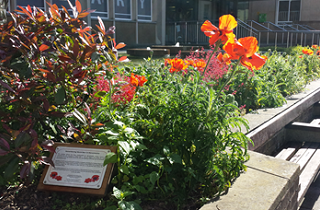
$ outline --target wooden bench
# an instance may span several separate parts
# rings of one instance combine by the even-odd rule
[[[308,189],[316,177],[319,171],[320,167],[320,142],[288,142],[282,151],[275,156],[278,158],[299,164],[300,166],[301,173],[299,177],[299,181],[300,189],[298,195],[298,204],[302,204],[301,203]]]

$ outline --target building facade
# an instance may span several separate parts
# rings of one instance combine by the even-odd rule
[[[266,14],[266,20],[272,22],[276,24],[287,23],[296,23],[309,26],[315,29],[320,30],[320,17],[319,13],[320,9],[320,0],[266,0],[268,1],[254,2],[250,2],[249,9],[249,14],[248,19],[258,21],[259,17],[259,14],[263,13]]]
[[[276,24],[287,23],[297,23],[310,26],[315,29],[320,29],[320,16],[317,14],[320,7],[320,0],[218,0],[80,0],[83,9],[93,9],[97,10],[86,18],[87,23],[94,28],[98,22],[97,17],[99,16],[104,22],[106,27],[115,26],[116,30],[114,37],[117,42],[125,42],[128,47],[145,47],[153,45],[170,45],[179,42],[185,45],[201,45],[207,43],[207,37],[201,32],[200,27],[205,20],[209,20],[214,24],[218,25],[218,20],[221,15],[228,14],[234,15],[239,21],[254,20],[258,22],[263,13],[265,20]],[[33,5],[41,8],[47,10],[48,7],[46,3],[62,5],[69,9],[68,0],[10,0],[8,11],[14,11],[18,4],[22,6]],[[71,4],[75,4],[75,0],[70,0]]]
[[[87,24],[94,28],[98,23],[98,16],[103,20],[106,27],[115,26],[116,28],[115,39],[119,42],[125,42],[129,47],[136,46],[146,46],[154,44],[165,44],[165,31],[162,29],[165,28],[165,0],[79,0],[83,10],[90,9],[97,10],[86,17]],[[8,8],[9,11],[14,11],[18,5],[25,7],[25,6],[30,5],[35,6],[47,10],[48,6],[46,2],[51,4],[55,4],[59,7],[63,6],[68,9],[70,7],[67,0],[10,0]],[[75,5],[75,0],[70,0],[71,4]]]

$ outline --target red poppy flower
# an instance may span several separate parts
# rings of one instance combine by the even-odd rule
[[[56,176],[55,180],[56,179],[58,181],[62,180],[62,177],[60,176]]]
[[[310,49],[304,48],[302,51],[302,53],[309,55],[312,55],[313,53],[314,52]]]
[[[213,25],[210,21],[206,20],[201,27],[201,31],[203,31],[206,36],[210,37],[209,42],[210,45],[213,45],[220,39],[224,45],[228,40],[233,40],[235,36],[233,33],[233,29],[237,26],[237,22],[233,16],[231,15],[224,15],[219,18],[219,28]]]
[[[51,172],[50,177],[54,179],[55,179],[58,174],[57,172]]]
[[[316,55],[320,56],[320,51],[319,49],[316,53]]]
[[[90,183],[92,180],[89,178],[87,178],[87,180],[86,178],[84,182],[86,183]]]
[[[99,179],[99,175],[93,175],[91,181],[92,179],[92,182],[98,181]]]

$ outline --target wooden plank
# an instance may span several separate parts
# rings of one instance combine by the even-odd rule
[[[284,148],[280,153],[278,153],[275,157],[280,159],[287,160],[291,159],[296,152],[301,147],[302,143],[300,142],[289,142],[284,146],[285,150]]]
[[[300,170],[302,171],[311,158],[315,152],[319,145],[319,143],[311,143],[311,144],[304,154],[302,156],[297,162],[300,166]]]
[[[293,156],[296,151],[296,148],[287,148],[289,149],[284,149],[275,157],[283,160],[287,160],[289,159]]]
[[[297,153],[295,153],[295,155],[290,159],[290,163],[291,162],[297,163],[303,155],[306,151],[307,151],[308,147],[312,144],[308,142],[304,144],[302,148],[299,149]]]
[[[317,174],[320,168],[320,149],[317,149],[307,165],[306,165],[304,169],[300,175],[300,181],[299,179],[300,185],[300,190],[298,194],[298,199],[299,205],[311,184],[312,183],[314,178]]]

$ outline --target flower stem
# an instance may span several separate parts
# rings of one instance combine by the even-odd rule
[[[213,50],[212,54],[210,54],[209,59],[207,61],[205,68],[204,68],[202,76],[204,76],[211,60],[213,55],[217,52],[221,43],[220,39],[216,44]]]
[[[239,58],[239,59],[235,65],[233,67],[231,73],[227,79],[224,83],[220,88],[217,94],[216,95],[215,99],[213,101],[212,106],[210,106],[210,110],[208,112],[206,119],[206,124],[208,120],[213,108],[214,104],[217,102],[218,98],[220,98],[221,93],[226,86],[231,80],[235,74],[235,73],[240,62],[241,58]]]

